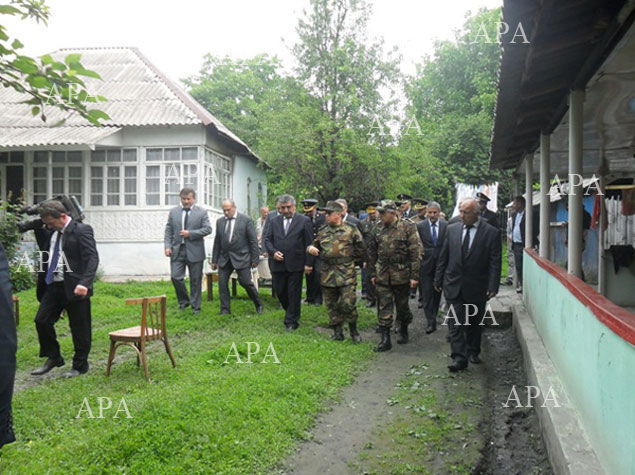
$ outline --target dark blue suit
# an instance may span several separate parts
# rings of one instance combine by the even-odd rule
[[[11,409],[11,404],[16,367],[17,338],[13,310],[9,269],[7,258],[4,249],[0,243],[0,447],[15,440],[12,424]]]

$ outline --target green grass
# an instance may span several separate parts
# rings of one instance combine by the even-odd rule
[[[90,358],[92,366],[88,374],[72,380],[54,379],[33,385],[27,372],[43,362],[37,357],[38,343],[32,318],[37,308],[33,290],[20,293],[22,322],[19,327],[18,382],[27,384],[14,396],[14,421],[18,442],[1,449],[0,474],[181,474],[204,473],[228,474],[265,473],[279,465],[299,441],[306,438],[318,412],[337,399],[340,389],[373,358],[372,341],[356,345],[329,341],[328,334],[316,330],[316,325],[327,326],[326,308],[303,306],[300,330],[291,334],[284,331],[282,311],[270,296],[270,289],[262,289],[266,310],[263,315],[255,314],[253,306],[239,287],[239,299],[232,299],[232,316],[219,316],[219,301],[204,302],[201,315],[177,311],[173,288],[169,282],[113,284],[98,282],[93,299],[93,347]],[[163,348],[155,344],[150,348],[149,361],[152,382],[148,384],[137,367],[133,350],[123,347],[118,350],[111,377],[105,376],[110,331],[138,324],[138,308],[124,305],[124,298],[159,295],[168,295],[168,330],[178,367],[173,369]],[[245,360],[248,340],[258,342],[262,351],[252,359],[253,364],[223,364],[234,341]],[[114,408],[104,412],[104,419],[76,417],[86,397],[96,417],[99,411],[97,397],[110,397]],[[57,323],[58,336],[67,365],[58,371],[69,369],[72,356],[72,345],[67,320]],[[374,311],[360,307],[360,328],[366,328],[376,323]],[[269,343],[273,343],[280,364],[260,363]],[[123,397],[133,418],[127,419],[124,412],[112,419]]]

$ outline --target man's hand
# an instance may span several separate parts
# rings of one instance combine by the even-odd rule
[[[310,275],[312,273],[313,267],[309,266],[305,266],[304,269],[304,271],[306,275]]]
[[[440,292],[438,293],[442,292],[442,287],[437,285],[434,285],[434,289],[438,292]]]
[[[170,248],[166,249],[164,251],[165,256],[170,257],[172,254],[172,249]]]
[[[259,264],[258,262],[254,262],[256,263],[252,263],[252,268],[257,268]]]
[[[282,252],[278,251],[276,251],[273,257],[274,259],[275,260],[281,262],[284,260],[284,256]]]
[[[82,297],[87,295],[88,293],[88,288],[84,286],[78,284],[75,288],[74,290],[74,294],[77,296],[81,296]]]
[[[376,286],[376,279],[374,276],[372,279],[371,277],[371,283],[372,281],[373,286]]]
[[[494,298],[497,294],[497,292],[493,291],[488,291],[487,294],[486,293],[488,299],[490,299]]]
[[[211,264],[211,268],[214,272],[215,271],[218,269],[218,265],[214,263]]]
[[[410,287],[414,289],[415,288],[418,286],[418,281],[416,280],[410,279]]]
[[[179,232],[179,235],[184,238],[189,238],[190,236],[190,231],[188,230],[183,230]]]
[[[311,244],[308,248],[308,253],[313,256],[318,256],[320,253],[319,249],[316,247],[312,245]]]

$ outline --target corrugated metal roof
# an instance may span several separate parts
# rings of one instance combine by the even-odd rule
[[[66,126],[61,127],[8,127],[0,129],[0,147],[33,146],[66,145],[93,145],[108,136],[122,129],[110,126],[105,127],[83,126],[74,127]]]
[[[125,126],[187,125],[200,124],[213,127],[217,133],[226,137],[245,153],[259,159],[248,146],[186,92],[163,74],[135,48],[127,47],[117,48],[94,48],[62,49],[50,54],[57,60],[62,60],[69,54],[81,54],[81,63],[86,68],[98,72],[103,80],[84,79],[88,90],[94,95],[101,95],[107,98],[108,102],[98,103],[92,107],[105,111],[112,119],[102,123],[106,125],[119,127]],[[0,144],[5,136],[13,133],[8,129],[18,127],[33,127],[44,130],[48,126],[37,116],[32,116],[29,106],[20,103],[29,97],[4,87],[0,92]],[[90,123],[76,114],[65,113],[55,108],[50,108],[46,112],[48,125],[66,117],[65,127],[73,125],[91,127]]]

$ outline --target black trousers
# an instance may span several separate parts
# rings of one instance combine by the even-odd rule
[[[64,284],[62,282],[50,284],[41,299],[40,305],[35,317],[35,322],[40,345],[40,357],[47,357],[53,359],[61,359],[60,347],[56,337],[55,324],[60,318],[61,310],[66,310],[68,316],[74,347],[73,363],[72,367],[80,372],[85,372],[89,370],[88,357],[91,347],[92,330],[91,323],[91,304],[90,299],[68,300],[64,288]]]
[[[452,359],[460,363],[467,363],[469,355],[474,355],[479,356],[481,349],[481,339],[483,327],[481,324],[486,308],[486,300],[475,302],[465,301],[462,296],[455,300],[448,300],[448,312],[446,320],[448,324],[450,339]],[[469,313],[469,322],[467,317]],[[453,318],[456,314],[456,320]]]
[[[513,243],[512,248],[514,259],[514,264],[516,271],[519,283],[522,287],[523,279],[523,255],[524,249],[522,243]]]
[[[251,268],[235,269],[230,260],[227,265],[223,267],[219,267],[219,283],[220,305],[220,310],[230,312],[230,296],[228,283],[230,278],[231,273],[235,270],[238,277],[238,280],[240,284],[246,291],[249,297],[257,308],[261,303],[261,299],[252,281]]]
[[[316,258],[311,274],[306,274],[306,302],[319,305],[323,304],[322,288],[320,284],[322,265],[322,259]]]
[[[424,311],[428,325],[432,328],[436,329],[437,318],[441,297],[441,292],[437,292],[434,288],[433,284],[434,280],[434,274],[430,275],[420,271],[419,284],[419,292],[420,296],[419,299],[423,304]]]
[[[296,327],[300,318],[301,310],[301,305],[303,272],[285,272],[272,272],[273,287],[279,300],[285,311],[285,315],[284,322],[286,326],[292,326]]]

